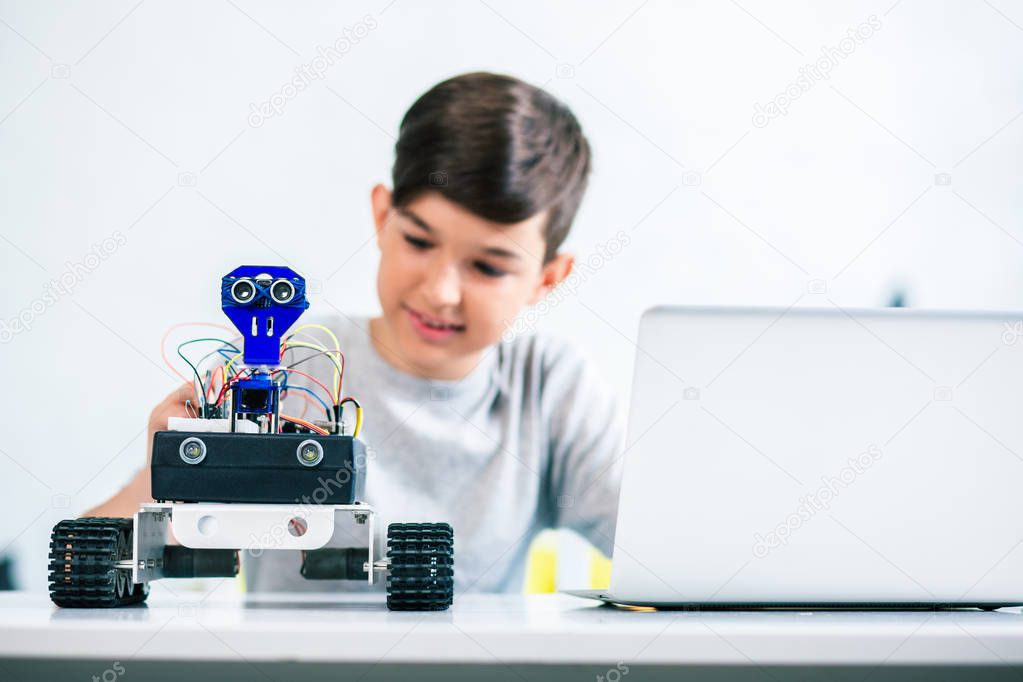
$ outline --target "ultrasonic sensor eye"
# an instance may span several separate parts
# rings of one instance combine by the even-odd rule
[[[277,279],[273,284],[270,290],[271,296],[274,301],[279,304],[285,304],[289,302],[294,298],[296,293],[294,285],[289,281],[285,279]]]
[[[240,304],[245,304],[250,302],[254,299],[256,292],[256,288],[253,282],[247,278],[243,278],[236,281],[231,288],[231,293],[234,300]]]

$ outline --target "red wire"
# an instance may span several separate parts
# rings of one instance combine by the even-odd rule
[[[329,389],[327,394],[331,395],[334,404],[338,403],[340,399],[343,382],[343,378],[345,366],[345,360],[343,352],[339,350],[325,350],[320,353],[337,353],[340,358],[340,366],[338,380],[338,388],[336,396]],[[282,360],[287,349],[287,338],[282,343],[281,360]],[[297,347],[301,348],[305,347]]]
[[[231,380],[224,383],[219,394],[215,403],[215,405],[220,405],[226,395],[225,391],[236,381],[241,374],[247,370],[247,368],[242,368],[233,376]]]
[[[319,381],[307,373],[302,371],[290,368],[279,368],[281,369],[271,371],[271,375],[281,371],[288,372],[292,372],[308,378],[320,387],[331,397],[333,404],[337,405],[337,402],[332,391]]]
[[[341,366],[339,374],[339,383],[337,397],[336,402],[340,402],[341,391],[343,384],[343,378],[345,366],[345,359],[344,354],[340,351],[336,351],[340,357],[341,363],[340,361]]]
[[[304,419],[308,411],[310,404],[315,407],[319,407],[318,403],[314,400],[311,396],[304,392],[300,393],[300,395],[304,400],[303,405],[303,409],[299,417],[300,418]]]
[[[209,395],[213,390],[215,383],[217,370],[220,370],[222,381],[222,390],[226,376],[223,365],[219,365],[213,369],[213,373],[211,377],[210,385],[207,390],[207,394],[206,398],[208,403],[212,396]]]
[[[174,325],[167,329],[161,339],[160,349],[162,358],[165,364],[179,377],[186,382],[192,382],[191,378],[186,376],[177,370],[166,354],[166,342],[171,333],[175,330],[183,327],[192,326],[212,327],[222,329],[237,335],[237,330],[220,324],[199,322],[185,322]]]
[[[322,406],[319,401],[315,399],[308,393],[304,391],[297,395],[304,399],[303,408],[302,412],[299,416],[299,418],[304,419],[310,405],[316,410],[320,409]],[[285,389],[281,396],[282,402],[289,394],[289,389]]]
[[[344,354],[339,350],[330,350],[322,352],[331,353],[337,353],[340,358],[340,367],[338,379],[338,389],[336,394],[324,384],[309,374],[303,371],[291,368],[282,368],[271,371],[271,376],[281,371],[295,373],[307,378],[324,390],[331,399],[334,405],[339,404],[343,382],[343,377],[345,366],[345,361]],[[226,389],[237,380],[240,375],[247,369],[243,368],[238,371],[231,380],[224,382],[218,395],[215,404],[220,405],[225,395]],[[286,351],[288,350],[286,339],[282,341],[280,357],[282,361]],[[223,371],[222,365],[220,368]]]

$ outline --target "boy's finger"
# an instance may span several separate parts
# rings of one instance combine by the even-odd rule
[[[190,381],[181,385],[168,397],[171,402],[184,404],[183,403],[188,400],[196,401],[195,389]]]

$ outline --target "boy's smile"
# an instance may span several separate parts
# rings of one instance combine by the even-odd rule
[[[426,341],[440,341],[465,330],[465,325],[434,317],[413,309],[407,305],[403,305],[411,320],[414,328]]]
[[[400,208],[392,206],[390,192],[380,184],[372,192],[373,210],[381,258],[377,282],[383,317],[371,320],[371,335],[377,351],[393,366],[418,376],[444,380],[461,379],[477,365],[485,349],[499,341],[506,326],[511,324],[524,307],[533,304],[570,274],[572,257],[561,253],[543,264],[545,212],[518,223],[504,224],[488,221],[435,192],[427,192]]]

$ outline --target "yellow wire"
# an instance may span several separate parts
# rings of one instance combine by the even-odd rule
[[[323,325],[310,323],[297,327],[286,340],[289,347],[295,346],[308,348],[324,352],[331,360],[335,367],[335,373],[333,386],[335,399],[339,398],[340,381],[342,374],[342,365],[337,355],[333,354],[322,344],[314,344],[301,341],[291,341],[291,337],[305,329],[317,329],[326,333],[334,343],[335,351],[340,352],[340,346],[338,338],[330,329]],[[363,410],[362,406],[356,406],[356,422],[353,437],[357,437],[360,434],[363,422]],[[232,357],[225,367],[225,377],[230,375],[233,364],[244,353],[239,353]],[[306,334],[310,338],[320,341],[313,336]]]
[[[330,329],[323,325],[319,324],[310,323],[299,326],[295,329],[293,333],[297,333],[308,328],[313,328],[321,330],[327,333],[334,343],[335,349],[336,350],[340,351],[340,345],[337,337]]]
[[[324,352],[332,361],[335,367],[333,387],[333,398],[336,402],[339,397],[339,388],[341,372],[341,366],[339,358],[335,355],[332,355],[330,351],[321,345],[307,343],[300,341],[294,341],[288,340],[288,347],[302,347],[314,349]]]
[[[340,404],[343,410],[344,404],[350,402],[356,407],[356,417],[354,429],[352,437],[357,437],[361,432],[363,421],[363,409],[356,399],[349,397],[342,400]]]
[[[309,323],[298,326],[292,333],[292,336],[301,332],[307,329],[316,329],[325,332],[334,343],[334,349],[337,353],[341,352],[340,344],[337,336],[332,330],[321,324]],[[335,380],[333,386],[334,390],[335,400],[340,400],[340,383],[342,370],[336,355],[331,355],[324,346],[317,349],[322,351],[327,355],[333,359],[336,369]],[[306,335],[319,343],[320,339],[308,334]]]
[[[341,373],[341,366],[336,356],[331,356],[325,346],[308,344],[304,342],[294,341],[290,341],[290,337],[305,327],[311,327],[320,328],[327,332],[335,343],[336,349],[340,353],[339,343],[336,336],[327,328],[322,325],[315,324],[301,325],[298,329],[290,335],[285,340],[288,345],[296,345],[311,348],[325,352],[334,362],[337,373]],[[225,374],[229,373],[234,363],[234,362],[244,354],[240,352],[230,359],[225,368]],[[335,395],[337,392],[337,383],[338,377],[335,377]],[[310,337],[317,341],[319,340],[314,337]]]
[[[231,358],[225,367],[225,376],[229,376],[233,365],[236,360],[244,354],[240,352]]]

